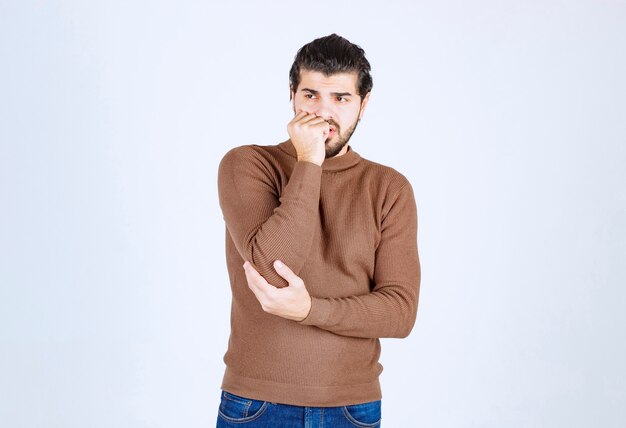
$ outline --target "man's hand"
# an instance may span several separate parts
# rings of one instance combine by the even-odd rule
[[[311,307],[311,299],[302,279],[296,275],[289,267],[276,260],[274,264],[275,271],[289,282],[289,286],[282,288],[278,288],[268,283],[247,260],[243,265],[249,287],[253,292],[260,303],[264,311],[290,320],[301,321],[307,316]]]
[[[298,160],[306,160],[321,165],[325,158],[325,143],[330,131],[330,124],[323,118],[311,113],[300,110],[289,123],[287,127],[290,138],[297,152]]]

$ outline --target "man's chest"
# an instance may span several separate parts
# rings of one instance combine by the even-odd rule
[[[342,195],[339,199],[334,195],[326,198],[323,193],[320,198],[318,222],[309,256],[302,271],[304,279],[307,275],[315,281],[309,281],[313,295],[325,297],[336,297],[369,293],[374,273],[376,250],[380,240],[379,216],[375,204],[367,195],[361,192],[350,192]]]

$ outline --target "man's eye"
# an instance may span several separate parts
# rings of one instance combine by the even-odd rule
[[[340,97],[342,96],[338,97],[337,96],[337,100],[341,103],[344,103],[348,101],[348,99],[344,97]]]
[[[311,99],[315,96],[312,94],[305,94],[305,96],[304,94],[305,98],[307,98]]]

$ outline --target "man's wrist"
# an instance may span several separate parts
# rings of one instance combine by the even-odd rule
[[[313,163],[319,166],[321,166],[321,163],[317,163],[319,162],[311,158],[306,157],[302,157],[298,156],[297,160],[298,162],[303,161]]]

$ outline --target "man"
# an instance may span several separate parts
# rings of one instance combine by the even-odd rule
[[[226,256],[232,292],[231,325],[217,426],[239,426],[304,427],[380,426],[382,394],[378,377],[384,368],[379,362],[381,337],[407,338],[416,320],[421,273],[417,247],[417,213],[412,187],[404,175],[390,167],[363,158],[347,144],[364,113],[372,88],[371,68],[362,48],[335,34],[314,40],[298,51],[290,72],[290,92],[294,115],[287,127],[289,139],[274,146],[246,145],[233,148],[221,160],[218,173],[219,200],[226,226]]]

